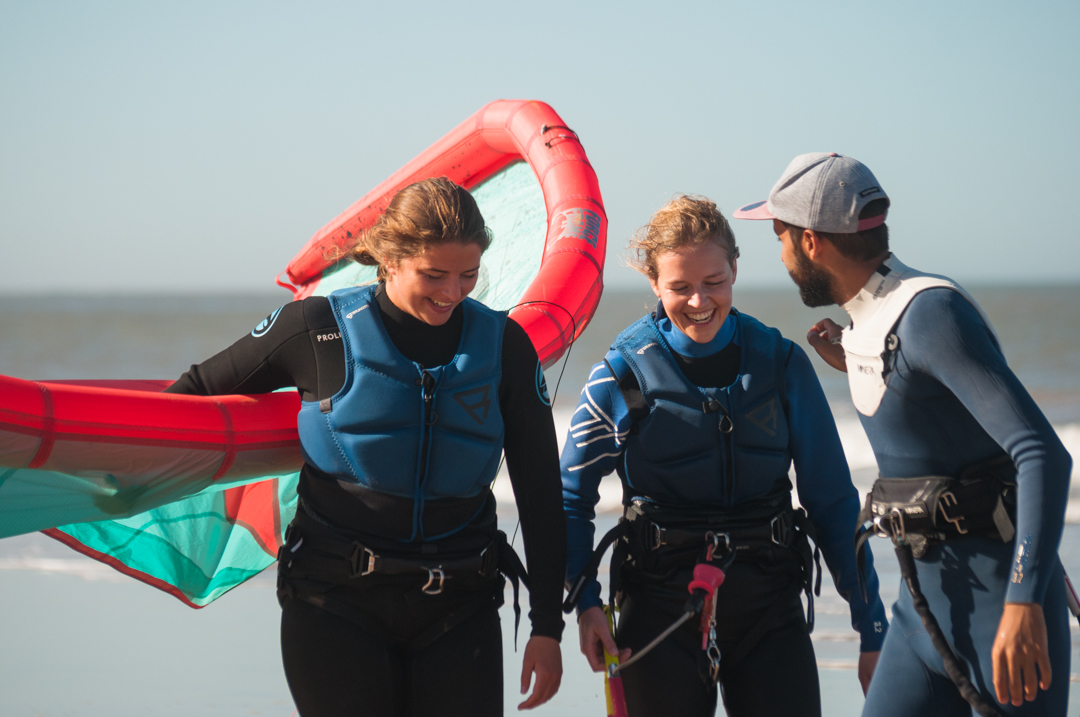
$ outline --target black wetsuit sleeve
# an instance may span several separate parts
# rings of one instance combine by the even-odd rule
[[[303,301],[292,302],[283,306],[252,331],[224,350],[199,364],[194,365],[165,391],[172,393],[203,395],[249,394],[267,393],[285,387],[298,387],[303,400],[312,401],[333,395],[340,389],[344,381],[344,356],[339,332],[328,300],[324,297],[311,297]]]
[[[565,573],[566,531],[562,500],[557,440],[546,388],[536,352],[524,329],[508,318],[503,343],[503,364],[499,395],[505,428],[504,448],[507,467],[517,503],[530,581],[530,614],[532,634],[561,639],[563,624],[561,604]]]

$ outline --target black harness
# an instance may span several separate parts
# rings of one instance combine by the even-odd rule
[[[278,597],[281,603],[287,598],[301,600],[348,620],[366,630],[383,633],[384,628],[358,608],[355,601],[343,599],[333,588],[346,587],[352,592],[369,587],[396,585],[401,587],[404,601],[413,604],[427,596],[439,595],[448,590],[465,590],[477,593],[477,599],[453,611],[429,630],[412,641],[410,647],[415,650],[423,649],[442,635],[488,606],[502,604],[503,575],[510,580],[514,590],[515,640],[520,619],[519,584],[529,585],[525,567],[502,531],[483,528],[462,536],[431,543],[400,544],[335,528],[301,502],[301,508],[287,530],[284,544],[279,551]]]
[[[709,544],[718,541],[733,560],[756,560],[764,551],[789,550],[795,553],[799,576],[794,593],[805,592],[807,596],[807,628],[812,632],[814,623],[814,595],[820,595],[821,575],[819,548],[809,545],[817,536],[803,509],[792,509],[789,488],[768,495],[729,511],[674,508],[636,499],[626,506],[618,525],[602,537],[582,572],[569,588],[563,608],[566,613],[573,611],[587,586],[595,580],[604,555],[613,545],[608,600],[613,607],[618,602],[624,569],[633,567],[646,574],[672,575],[680,569],[693,567]],[[787,605],[787,601],[779,600],[744,637],[736,648],[724,655],[725,664],[735,664],[745,657],[770,630]]]
[[[945,670],[966,701],[983,717],[998,717],[1002,714],[981,695],[968,678],[966,668],[954,652],[932,612],[920,586],[915,560],[923,556],[929,547],[971,537],[979,537],[1011,542],[1015,535],[1015,467],[1007,455],[963,471],[959,478],[932,476],[912,478],[880,478],[874,485],[859,516],[859,526],[855,538],[859,582],[865,601],[866,597],[864,554],[865,542],[873,535],[890,538],[894,545],[903,578],[912,596],[913,604],[935,648],[943,660]]]

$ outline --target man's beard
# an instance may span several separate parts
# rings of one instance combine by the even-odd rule
[[[793,242],[796,265],[794,270],[788,272],[799,290],[801,299],[805,305],[812,308],[830,305],[836,303],[833,297],[833,281],[832,276],[812,263],[803,251],[798,242]]]

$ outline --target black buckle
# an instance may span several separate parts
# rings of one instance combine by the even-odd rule
[[[793,537],[793,526],[788,513],[780,513],[772,518],[770,525],[771,541],[776,544],[782,547],[790,547]]]
[[[657,550],[666,544],[666,531],[657,524],[649,521],[648,526],[648,532],[650,539],[650,548],[653,550]]]
[[[375,571],[379,557],[372,550],[357,542],[353,542],[353,551],[348,561],[350,568],[348,577],[352,579],[369,575]]]

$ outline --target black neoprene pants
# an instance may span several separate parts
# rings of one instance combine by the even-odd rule
[[[497,604],[493,602],[419,651],[410,649],[409,642],[453,608],[454,595],[426,597],[410,606],[400,591],[390,590],[371,595],[370,613],[386,626],[386,630],[366,630],[348,620],[292,597],[283,599],[281,638],[284,668],[293,699],[302,717],[415,717],[436,715],[489,717],[503,714],[502,666],[502,638]]]
[[[717,592],[717,640],[722,656],[734,654],[743,637],[764,617],[772,627],[736,665],[721,658],[721,679],[724,707],[730,717],[782,715],[786,717],[820,717],[821,713],[817,666],[800,601],[789,572],[770,570],[755,563],[739,561],[729,568],[726,581]],[[622,674],[629,717],[710,717],[716,713],[718,690],[703,680],[699,672],[702,639],[696,616]],[[626,582],[616,643],[622,648],[641,649],[681,614],[688,595],[689,571],[681,571],[666,587]],[[779,600],[784,606],[770,618],[766,615]]]

